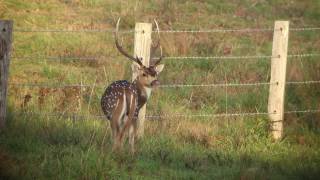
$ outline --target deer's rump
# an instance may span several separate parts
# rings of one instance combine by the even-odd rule
[[[111,120],[113,111],[118,106],[120,102],[123,102],[130,103],[130,99],[128,99],[132,96],[136,96],[137,95],[137,91],[133,84],[125,80],[119,80],[121,81],[116,81],[109,85],[106,89],[101,98],[101,106],[104,113],[109,120]],[[128,112],[128,108],[127,108],[125,113],[126,115],[130,112]],[[131,106],[127,104],[126,103],[126,108]]]

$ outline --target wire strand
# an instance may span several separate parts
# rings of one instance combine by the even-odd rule
[[[308,81],[292,81],[286,82],[286,84],[290,85],[294,85],[309,84],[319,84],[320,82],[320,80],[312,80]]]
[[[158,87],[163,88],[174,88],[193,87],[228,87],[247,86],[256,86],[275,85],[279,83],[277,82],[255,82],[253,83],[231,83],[211,84],[169,84],[161,85]],[[10,86],[23,87],[40,87],[59,88],[78,87],[91,87],[94,85],[76,84],[49,84],[41,83],[43,84],[25,83],[9,83]],[[312,80],[308,81],[290,81],[286,82],[286,84],[291,85],[312,84],[320,84],[320,80]],[[95,85],[95,87],[99,87],[101,88],[106,86],[104,85]]]
[[[276,113],[262,112],[245,112],[243,113],[230,113],[210,114],[176,114],[156,115],[146,115],[146,119],[151,119],[172,118],[194,118],[199,117],[208,118],[227,117],[248,116],[264,116],[273,114],[277,114]],[[108,119],[103,115],[90,115],[92,114],[84,115],[79,114],[71,113],[73,114],[63,113],[56,113],[58,112],[52,113],[48,113],[28,112],[21,112],[20,113],[24,114],[33,115],[42,115],[54,117],[58,117],[69,118],[73,120],[90,119],[95,118],[93,119],[106,120]],[[308,109],[306,110],[294,110],[283,112],[286,114],[308,113],[320,113],[320,109]],[[19,112],[15,112],[15,113],[19,113]]]
[[[248,55],[250,56],[169,56],[164,58],[167,59],[267,59],[273,57],[270,55],[250,55],[252,56]]]
[[[185,87],[224,87],[241,86],[257,86],[270,85],[277,84],[276,82],[272,83],[268,82],[257,82],[255,83],[228,83],[222,84],[224,83],[218,84],[176,84],[160,85],[159,87],[164,88],[168,88]]]
[[[10,58],[15,59],[26,59],[30,60],[34,59],[38,59],[55,60],[61,61],[68,60],[82,60],[95,61],[99,59],[100,58],[102,57],[99,57],[71,57],[55,56],[14,56]]]
[[[248,33],[253,32],[272,32],[278,29],[270,28],[244,28],[242,29],[215,29],[195,30],[160,30],[159,32],[162,33],[219,33],[238,32],[244,32]],[[76,30],[60,29],[35,29],[21,28],[17,28],[13,30],[15,31],[13,32],[24,33],[33,33],[31,32],[40,33],[113,33],[116,31],[113,29],[80,29]],[[313,31],[320,30],[320,27],[297,27],[293,28],[289,28],[289,31]],[[121,31],[118,33],[132,33],[136,32],[135,30],[131,29],[132,30],[127,30]],[[157,29],[153,31],[153,33],[158,33]]]
[[[165,88],[169,88],[186,87],[220,87],[245,86],[260,86],[271,85],[275,85],[279,83],[277,82],[258,82],[254,83],[239,83],[217,84],[176,84],[160,85],[159,87]],[[320,80],[313,80],[309,81],[290,81],[286,82],[286,84],[291,85],[298,84],[296,85],[303,84],[320,84]]]
[[[302,58],[305,57],[309,57],[320,56],[320,53],[310,53],[306,54],[293,54],[286,56],[289,58],[298,57]]]
[[[147,115],[146,118],[151,119],[157,118],[155,119],[164,118],[181,117],[226,117],[243,116],[249,116],[266,115],[273,114],[275,113],[259,112],[248,112],[244,113],[230,113],[212,114],[180,114],[162,115]]]
[[[281,29],[267,28],[251,28],[253,29],[247,28],[243,28],[245,29],[217,29],[199,30],[161,30],[160,33],[220,33],[237,32],[267,32],[278,31]],[[299,27],[295,28],[289,28],[289,31],[313,31],[320,30],[320,27]],[[158,31],[154,31],[152,32],[156,32]]]
[[[316,113],[320,112],[320,109],[311,109],[307,110],[296,110],[286,111],[285,114],[301,113]]]
[[[289,31],[311,31],[320,30],[320,27],[299,27],[295,28],[289,28]]]
[[[39,87],[56,88],[62,88],[79,87],[92,87],[92,85],[76,84],[49,84],[41,83],[43,84],[37,83],[39,84],[27,83],[7,83],[11,86],[22,87]]]
[[[243,59],[264,59],[279,58],[269,55],[250,55],[246,56],[168,56],[164,58],[170,60],[176,60],[174,59],[181,60],[190,60],[194,59],[199,60],[227,60],[232,59],[230,60]],[[56,60],[60,61],[69,60],[82,60],[95,61],[106,56],[102,56],[82,57],[71,57],[65,56],[67,57],[61,56],[13,56],[10,58],[15,59],[21,59],[19,60],[28,59],[39,59]],[[293,54],[286,56],[289,58],[299,57],[301,57],[299,58],[320,56],[320,53],[310,53],[306,54]],[[111,58],[114,58],[119,56],[111,56]],[[110,58],[110,56],[107,57]]]
[[[13,32],[24,33],[34,33],[32,32],[39,33],[113,33],[116,31],[113,29],[84,29],[76,30],[58,29],[28,29],[18,28],[13,30],[15,31]],[[124,31],[119,31],[120,34],[124,34],[133,33],[136,31],[132,30],[122,30]]]
[[[254,29],[246,28],[244,29],[216,29],[198,30],[161,30],[158,32],[163,33],[219,33],[236,32],[269,32],[274,31],[274,28],[268,28]],[[152,32],[156,32],[158,31],[154,31]]]

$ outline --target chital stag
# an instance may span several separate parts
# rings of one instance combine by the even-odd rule
[[[115,36],[115,44],[120,53],[137,64],[139,71],[138,75],[133,82],[129,82],[125,80],[116,81],[110,84],[106,89],[101,99],[101,104],[103,112],[110,121],[111,125],[113,140],[113,151],[121,149],[123,142],[124,136],[127,130],[129,131],[129,142],[131,149],[132,153],[134,153],[134,143],[137,131],[138,115],[141,108],[147,101],[150,95],[152,89],[161,83],[157,80],[159,73],[163,70],[164,64],[159,64],[163,57],[162,54],[162,50],[160,44],[160,37],[158,40],[151,48],[150,57],[151,66],[147,67],[142,64],[141,58],[132,56],[123,49],[119,42],[118,38],[118,34],[120,17],[117,22]],[[161,54],[159,59],[153,58],[155,52],[160,46]],[[159,30],[157,22],[155,21],[157,27],[158,33],[159,36]]]

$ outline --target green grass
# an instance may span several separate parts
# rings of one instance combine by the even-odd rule
[[[311,138],[298,143],[293,138],[288,138],[275,144],[268,136],[267,125],[267,119],[259,118],[231,120],[226,123],[220,122],[224,119],[212,119],[209,128],[217,128],[204,134],[200,131],[209,124],[204,122],[185,120],[186,124],[176,120],[170,121],[170,125],[163,126],[161,122],[148,123],[146,136],[138,142],[138,151],[135,156],[131,156],[127,148],[119,154],[110,153],[111,149],[109,126],[103,121],[92,120],[88,121],[74,121],[66,119],[58,119],[45,116],[21,116],[17,118],[11,117],[7,128],[0,136],[2,150],[0,155],[3,160],[0,169],[2,177],[9,177],[13,178],[24,177],[25,179],[53,177],[59,179],[81,179],[86,178],[93,179],[116,178],[126,179],[130,177],[137,179],[143,178],[150,179],[210,179],[237,179],[241,178],[256,179],[316,179],[319,175],[318,169],[320,161],[318,148],[320,144],[317,134],[306,129],[302,130],[302,137],[306,136]],[[174,130],[179,123],[189,129]],[[192,128],[194,122],[198,129]]]
[[[99,99],[106,85],[118,79],[131,79],[130,62],[121,57],[115,48],[112,33],[83,33],[17,32],[21,29],[66,29],[70,30],[93,29],[114,29],[116,18],[122,17],[121,30],[133,29],[136,22],[151,22],[156,17],[162,29],[268,28],[273,26],[275,20],[290,20],[290,27],[315,26],[319,24],[319,3],[312,0],[303,1],[291,0],[254,1],[248,0],[215,1],[211,0],[191,1],[118,1],[110,0],[50,0],[46,1],[0,0],[0,19],[13,19],[15,28],[12,57],[21,57],[12,60],[10,66],[10,83],[80,84],[95,84],[96,88],[57,88],[23,87],[10,86],[8,91],[9,107],[9,116],[7,126],[0,134],[0,179],[175,179],[316,179],[320,174],[320,131],[319,114],[285,114],[285,138],[279,142],[273,142],[269,135],[269,127],[268,118],[262,116],[222,118],[164,118],[154,121],[148,121],[146,125],[146,135],[137,143],[138,151],[134,157],[130,156],[127,148],[120,154],[111,153],[110,127],[108,123],[90,118],[85,121],[78,121],[61,116],[55,117],[44,114],[56,112],[89,115],[101,114]],[[267,112],[268,86],[249,87],[208,88],[165,88],[156,90],[148,103],[148,114],[209,114],[247,112]],[[216,60],[176,60],[164,59],[165,68],[160,77],[162,84],[208,84],[268,82],[270,78],[270,59],[249,59],[224,61]],[[225,56],[270,55],[272,47],[272,32],[250,33],[238,33],[233,33],[161,34],[161,41],[165,56]],[[287,86],[285,110],[319,109],[320,93],[318,84]],[[320,71],[319,56],[305,58],[290,58],[288,62],[287,81],[319,80]],[[290,31],[288,54],[294,54],[319,52],[320,45],[319,31]],[[65,59],[58,60],[46,59],[46,57],[97,57],[97,61],[84,61]],[[123,45],[132,52],[133,34],[122,34]],[[24,102],[30,94],[31,98],[23,107]]]

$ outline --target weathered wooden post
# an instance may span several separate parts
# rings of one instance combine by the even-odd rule
[[[150,23],[136,23],[135,28],[134,49],[134,56],[136,56],[142,58],[142,64],[146,66],[147,68],[149,65],[150,54],[151,44],[152,24]],[[139,114],[138,133],[138,137],[142,137],[144,133],[144,125],[146,110],[146,105],[144,105],[141,109]],[[137,77],[138,73],[138,69],[136,64],[132,64],[133,73],[133,77],[132,75],[133,80]]]
[[[7,84],[9,68],[10,56],[12,37],[13,21],[9,20],[0,20],[0,129],[4,128],[5,126],[6,119],[6,115],[7,97],[6,99],[7,93]]]
[[[274,31],[273,42],[271,64],[271,74],[269,94],[268,105],[268,111],[271,124],[271,132],[274,139],[277,140],[281,139],[283,134],[284,107],[285,95],[286,74],[287,58],[288,41],[289,33],[289,21],[275,21]]]

